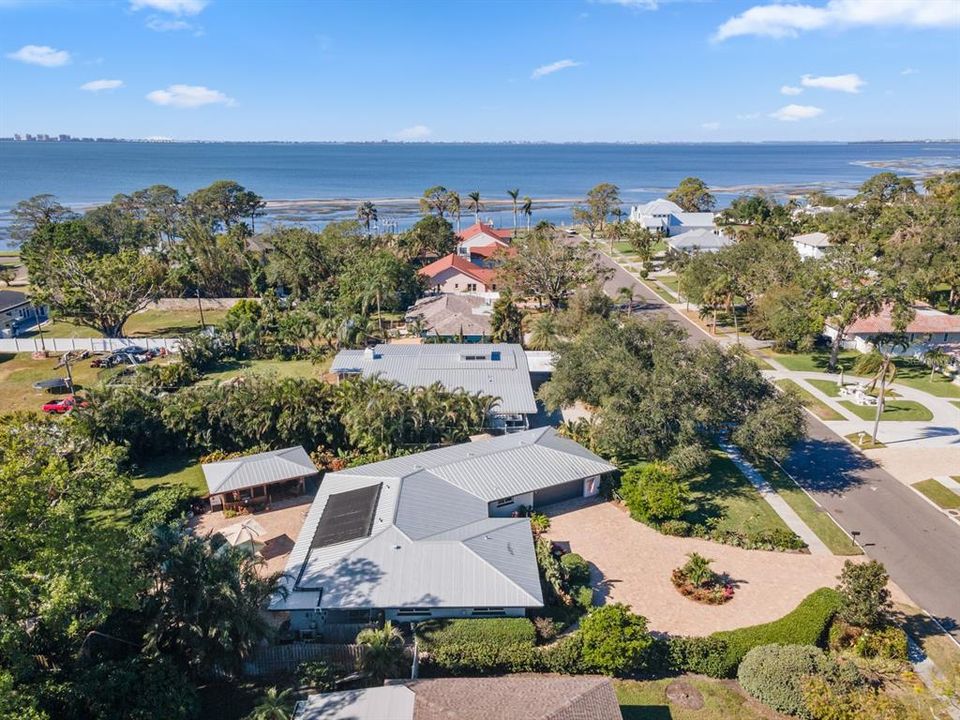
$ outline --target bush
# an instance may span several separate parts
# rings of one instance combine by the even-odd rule
[[[650,524],[679,519],[687,510],[691,499],[689,487],[686,483],[680,481],[678,472],[672,466],[658,462],[630,467],[623,475],[619,492],[634,519]]]
[[[540,661],[540,669],[545,672],[569,674],[582,674],[585,670],[582,658],[583,640],[579,633],[574,633],[561,639],[552,645],[539,649]]]
[[[755,647],[772,643],[818,645],[822,642],[829,626],[840,606],[840,595],[831,588],[821,588],[808,596],[792,611],[778,620],[769,623],[728,631],[722,631],[709,636],[726,642],[727,650],[721,668],[722,672],[715,677],[731,677],[735,674],[740,663],[749,650]]]
[[[537,637],[540,642],[549,642],[555,638],[558,631],[557,624],[552,618],[540,616],[536,616],[533,621]]]
[[[525,618],[485,618],[430,621],[417,625],[417,638],[422,650],[429,654],[429,663],[451,674],[491,674],[509,672],[533,671],[539,666],[539,656],[535,647],[536,635],[534,624]]]
[[[574,594],[574,600],[577,605],[585,610],[588,610],[593,607],[593,600],[594,592],[592,587],[586,586],[580,586],[575,589]]]
[[[327,692],[333,690],[335,686],[334,681],[334,670],[330,665],[323,661],[307,661],[299,664],[296,671],[298,680],[300,686],[314,688],[321,692]]]
[[[589,669],[606,674],[619,676],[634,673],[645,667],[646,654],[653,641],[647,629],[647,622],[645,618],[630,612],[629,606],[618,603],[595,608],[582,620],[580,633],[583,641],[582,657],[585,666]]]
[[[908,659],[908,639],[906,633],[901,629],[892,625],[876,630],[867,630],[863,632],[854,644],[854,650],[860,657],[904,661]]]
[[[658,528],[661,533],[668,535],[680,537],[688,537],[691,533],[692,527],[689,522],[681,520],[670,520],[662,522]]]
[[[804,690],[808,678],[822,678],[832,687],[850,690],[860,682],[858,673],[852,665],[840,665],[826,655],[819,648],[808,645],[785,645],[774,644],[759,646],[750,650],[743,659],[738,672],[738,679],[745,692],[779,712],[806,718],[813,717],[808,710]]]
[[[183,518],[189,509],[195,497],[193,490],[185,485],[179,484],[157,489],[145,497],[136,502],[132,510],[132,518],[135,524],[142,530],[148,532],[160,525],[166,524]]]
[[[574,586],[579,585],[587,585],[590,581],[590,571],[588,563],[579,555],[575,553],[567,553],[561,557],[560,561],[563,571],[567,583]]]
[[[549,530],[551,522],[549,517],[544,514],[535,512],[530,515],[531,528],[533,532],[538,535],[545,533]]]
[[[534,644],[536,640],[535,626],[527,618],[481,618],[479,619],[459,619],[427,621],[417,625],[417,637],[422,649],[428,650],[444,645],[468,643]]]
[[[688,672],[706,675],[713,677],[725,677],[727,673],[727,661],[728,645],[726,640],[715,636],[707,637],[676,637],[670,638],[668,646],[668,662],[671,669],[677,672]]]
[[[888,576],[883,565],[875,560],[865,563],[854,563],[847,559],[840,576],[840,583],[837,589],[841,597],[840,617],[850,624],[862,627],[878,627],[882,625],[891,607],[889,590],[887,590]]]

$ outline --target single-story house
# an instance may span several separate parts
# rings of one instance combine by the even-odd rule
[[[536,508],[564,500],[598,494],[602,477],[616,468],[549,427],[451,446],[329,473],[324,478],[285,567],[284,591],[274,596],[269,610],[287,612],[293,631],[322,636],[326,625],[365,623],[383,618],[395,621],[420,621],[431,618],[523,616],[527,609],[544,605],[529,519],[519,516],[522,508]]]
[[[445,339],[463,338],[463,342],[476,343],[488,340],[492,332],[491,327],[492,301],[481,296],[452,294],[445,293],[426,297],[419,300],[406,311],[405,318],[407,323],[419,322],[423,328],[422,337],[437,337]]]
[[[6,290],[0,290],[0,337],[15,337],[25,330],[50,319],[47,305],[34,305],[27,295],[21,291]]]
[[[515,674],[501,677],[436,678],[388,681],[384,686],[311,695],[296,706],[293,720],[611,720],[623,720],[611,679],[601,676],[579,676],[536,674]]]
[[[718,230],[703,228],[688,230],[666,238],[667,245],[678,252],[690,253],[701,252],[715,252],[732,244],[733,240]]]
[[[827,248],[831,246],[830,238],[828,234],[821,232],[812,232],[794,236],[791,238],[793,245],[803,260],[810,259],[821,259],[825,256]]]
[[[458,254],[466,256],[471,248],[493,244],[504,247],[508,245],[512,235],[512,230],[506,229],[497,229],[490,225],[478,222],[465,229],[458,234]]]
[[[343,350],[336,355],[330,369],[341,380],[358,375],[383,377],[409,387],[427,387],[437,382],[449,390],[461,389],[471,393],[481,393],[497,398],[488,420],[491,429],[509,432],[528,428],[528,416],[538,412],[525,353],[519,344],[380,344],[364,350]]]
[[[946,314],[927,305],[918,303],[913,306],[916,314],[904,331],[910,346],[905,349],[895,348],[893,353],[905,355],[918,355],[935,346],[951,346],[960,343],[960,316]],[[894,332],[893,320],[891,314],[891,306],[886,306],[878,314],[856,320],[845,332],[842,346],[847,349],[855,349],[864,354],[874,350],[872,339],[881,334]],[[836,326],[828,320],[823,333],[830,339],[836,338]]]
[[[208,488],[208,496],[211,508],[215,510],[267,505],[271,500],[305,492],[307,481],[315,479],[319,472],[302,445],[287,448],[202,464],[202,469]]]
[[[454,293],[487,293],[496,292],[497,288],[495,270],[478,265],[459,255],[451,253],[427,265],[419,270],[419,274],[425,279],[428,289],[433,292]]]
[[[660,234],[665,237],[669,237],[692,230],[699,229],[713,230],[715,225],[715,214],[711,212],[687,212],[674,202],[661,198],[644,204],[632,206],[629,218],[632,222],[639,224],[651,232]]]

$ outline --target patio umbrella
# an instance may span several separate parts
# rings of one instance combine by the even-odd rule
[[[218,532],[224,536],[229,546],[247,551],[250,555],[255,555],[265,546],[265,542],[257,539],[266,533],[263,528],[255,519],[249,519],[222,529]]]

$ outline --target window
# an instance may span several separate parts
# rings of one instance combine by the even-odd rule
[[[512,497],[505,498],[499,499],[495,501],[497,507],[503,507],[514,503],[514,498]]]
[[[505,616],[505,609],[501,607],[481,607],[479,608],[473,608],[472,613],[473,616],[481,616],[485,617],[500,616]]]
[[[396,612],[397,617],[408,616],[432,615],[432,610],[429,608],[399,608]]]
[[[467,285],[467,291],[470,292],[475,292],[478,286],[474,283],[470,283],[468,284]]]

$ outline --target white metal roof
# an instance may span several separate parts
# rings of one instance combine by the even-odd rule
[[[436,382],[451,390],[458,389],[500,398],[495,407],[498,412],[532,414],[538,412],[531,383],[526,357],[520,344],[421,344],[417,345],[381,344],[366,350],[345,350],[337,354],[331,366],[332,373],[360,373],[367,377],[377,375],[410,387],[426,387]]]
[[[542,428],[405,456],[329,474],[324,479],[285,567],[287,598],[276,597],[271,609],[433,607],[535,607],[543,604],[529,521],[523,518],[488,518],[490,501],[609,472],[615,468],[573,441],[557,436],[553,428]],[[370,536],[326,547],[310,548],[328,498],[334,494],[377,484],[382,485]]]
[[[203,464],[202,468],[209,492],[213,494],[269,484],[316,474],[317,469],[302,446],[295,446],[284,449],[264,452],[217,462]]]
[[[813,247],[823,248],[831,245],[830,237],[827,233],[819,232],[811,232],[794,236],[791,238],[794,243],[806,245]]]
[[[633,209],[636,214],[641,215],[658,215],[677,214],[683,212],[682,208],[677,204],[671,201],[660,198],[641,205],[635,206]]]
[[[686,252],[697,250],[708,252],[716,251],[733,243],[732,239],[722,234],[718,234],[711,230],[704,227],[684,232],[666,239],[667,244],[676,250]]]
[[[308,695],[307,701],[299,702],[292,720],[412,720],[414,716],[415,693],[404,685],[387,685],[385,686]]]

